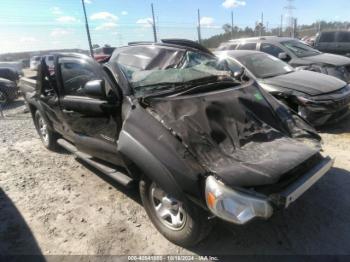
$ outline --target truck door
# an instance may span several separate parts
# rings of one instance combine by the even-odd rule
[[[58,63],[60,78],[60,103],[62,118],[64,119],[63,128],[66,130],[67,138],[75,144],[79,150],[93,156],[115,164],[120,164],[120,158],[117,152],[117,142],[119,126],[118,121],[120,113],[119,98],[112,81],[100,65],[93,60],[87,57],[62,56],[58,58]],[[102,98],[91,97],[85,94],[84,88],[87,83],[94,80],[100,81],[104,86],[106,97]]]
[[[53,126],[56,131],[62,132],[62,122],[60,119],[59,95],[58,91],[57,80],[55,72],[50,72],[48,67],[46,64],[45,60],[42,60],[39,66],[38,74],[37,79],[37,93],[40,98],[38,97],[40,101],[41,111]]]

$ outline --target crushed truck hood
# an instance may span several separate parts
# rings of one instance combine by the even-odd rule
[[[185,146],[208,171],[214,173],[230,186],[253,186],[271,184],[276,182],[294,168],[298,166],[319,152],[319,137],[296,126],[286,109],[256,84],[249,84],[248,86],[232,88],[208,93],[170,97],[154,98],[149,101],[150,107],[162,124],[183,142]],[[290,123],[284,127],[281,126],[282,121],[278,114],[285,117],[290,117],[286,122]]]
[[[291,73],[270,78],[261,80],[264,83],[285,88],[292,90],[298,91],[311,96],[315,96],[330,93],[342,88],[347,84],[341,80],[331,76],[315,72],[304,70],[300,71],[296,71]]]

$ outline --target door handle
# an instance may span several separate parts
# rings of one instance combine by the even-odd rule
[[[63,109],[62,112],[67,114],[71,114],[75,112],[74,111],[65,109]]]

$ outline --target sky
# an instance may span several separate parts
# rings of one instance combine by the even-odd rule
[[[93,44],[118,46],[126,44],[131,41],[149,41],[153,40],[151,13],[150,5],[153,1],[155,12],[157,30],[159,38],[171,38],[176,37],[197,40],[197,9],[200,8],[201,15],[202,37],[205,38],[215,34],[223,32],[221,28],[223,24],[231,22],[231,11],[234,11],[234,24],[240,27],[250,26],[254,27],[255,23],[260,20],[261,13],[264,13],[264,22],[269,24],[269,28],[279,26],[281,14],[286,17],[287,13],[284,8],[287,4],[287,0],[85,0]],[[0,53],[67,48],[81,48],[86,49],[88,45],[85,28],[81,0],[0,0]],[[298,24],[310,24],[317,20],[336,21],[344,21],[349,20],[350,0],[294,0],[295,9],[292,14],[298,19]]]

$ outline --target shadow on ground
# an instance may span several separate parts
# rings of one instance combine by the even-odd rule
[[[343,169],[333,168],[330,172],[311,188],[286,210],[277,211],[269,220],[265,221],[259,220],[244,226],[236,226],[220,221],[218,221],[208,238],[196,247],[189,250],[200,255],[222,255],[226,254],[245,255],[283,255],[287,254],[300,255],[315,255],[319,254],[328,255],[335,255],[350,254],[349,244],[350,242],[350,204],[349,200],[350,196],[350,172]],[[126,189],[94,168],[83,162],[78,160],[81,164],[140,205],[142,205],[138,192],[137,187],[130,189]]]
[[[350,254],[350,228],[349,224],[350,220],[350,173],[344,169],[333,168],[330,172],[301,197],[287,209],[277,213],[268,221],[256,221],[244,226],[231,226],[220,222],[216,225],[208,239],[195,248],[190,250],[196,253],[202,255],[209,254],[237,254],[235,255],[246,254],[252,255],[259,254],[274,255],[281,254],[326,254],[330,255],[341,254]]]
[[[347,116],[347,117],[339,121],[338,122],[323,126],[318,129],[318,132],[322,133],[337,134],[346,134],[350,133],[350,115]]]
[[[9,103],[5,105],[2,105],[2,109],[4,113],[8,110],[10,110],[15,109],[19,107],[24,106],[24,104],[25,104],[23,99],[18,99],[20,100],[16,100]]]
[[[4,191],[0,187],[0,252],[1,256],[26,255],[35,255],[35,261],[45,261],[40,249],[31,231],[26,222],[14,204]]]
[[[99,177],[108,183],[112,186],[117,190],[121,192],[134,201],[140,205],[142,205],[141,197],[140,197],[137,184],[135,184],[132,188],[128,189],[121,185],[117,182],[109,177],[90,165],[83,161],[77,158],[76,160],[86,168]],[[120,169],[119,171],[126,174],[125,170]]]
[[[330,172],[287,209],[276,212],[270,220],[264,221],[255,221],[245,226],[235,226],[218,221],[207,239],[196,247],[189,250],[200,255],[222,255],[226,254],[245,255],[283,255],[287,254],[300,255],[315,255],[319,254],[330,255],[335,255],[350,254],[349,244],[350,242],[350,204],[349,200],[350,196],[350,172],[343,169],[333,168]],[[142,206],[137,188],[128,190],[83,162],[80,162],[86,167]]]

